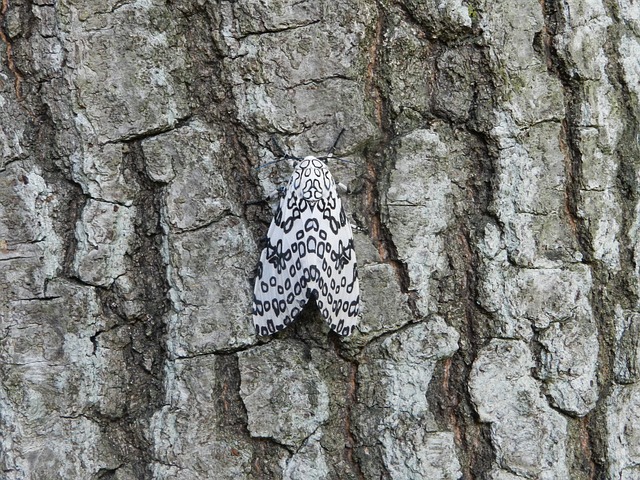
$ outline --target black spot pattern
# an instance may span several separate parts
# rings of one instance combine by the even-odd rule
[[[342,335],[350,335],[358,322],[359,308],[359,286],[354,244],[351,229],[336,191],[335,183],[326,165],[315,157],[307,157],[295,168],[268,232],[268,243],[261,255],[254,291],[253,319],[257,335],[267,335],[275,333],[290,324],[310,298],[315,298],[318,308],[332,330]]]

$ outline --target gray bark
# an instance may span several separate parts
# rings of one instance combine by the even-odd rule
[[[223,1],[219,0],[3,0],[0,12],[0,461],[2,479],[488,479],[640,479],[640,102],[640,6],[631,0],[468,1],[456,0]],[[295,324],[271,339],[258,339],[250,326],[253,271],[272,211],[268,204],[253,203],[284,183],[290,171],[285,162],[255,170],[275,157],[268,145],[272,134],[295,155],[325,154],[341,127],[347,128],[336,153],[354,163],[330,163],[334,176],[352,189],[343,199],[354,224],[362,291],[362,317],[359,331],[347,339],[333,335],[315,310],[306,310]]]

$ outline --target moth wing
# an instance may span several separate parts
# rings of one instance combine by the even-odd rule
[[[281,330],[292,322],[308,301],[308,280],[311,276],[309,264],[299,250],[302,216],[306,213],[300,209],[308,208],[305,204],[298,202],[291,188],[288,188],[278,207],[267,234],[267,245],[261,254],[254,290],[253,321],[257,335],[269,335]]]
[[[331,329],[342,335],[348,335],[352,333],[359,320],[359,305],[360,295],[354,242],[351,228],[336,190],[332,188],[327,199],[320,202],[316,205],[317,211],[314,218],[318,219],[318,226],[316,251],[317,267],[317,304],[323,317],[330,325]]]

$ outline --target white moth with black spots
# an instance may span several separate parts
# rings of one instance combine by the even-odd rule
[[[256,334],[264,336],[275,333],[291,323],[310,299],[315,299],[320,311],[332,330],[342,335],[350,335],[358,322],[359,306],[359,286],[354,244],[351,228],[337,193],[335,181],[325,163],[315,157],[308,156],[296,165],[270,226],[267,236],[267,245],[262,252],[254,288],[253,318]]]

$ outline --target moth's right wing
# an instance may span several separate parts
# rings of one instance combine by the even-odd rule
[[[322,315],[329,324],[332,330],[343,336],[349,335],[353,332],[359,321],[359,307],[360,295],[355,247],[351,227],[348,221],[340,199],[337,194],[335,188],[330,188],[326,200],[320,201],[316,206],[317,239],[316,244],[318,272],[318,296],[317,303]]]

